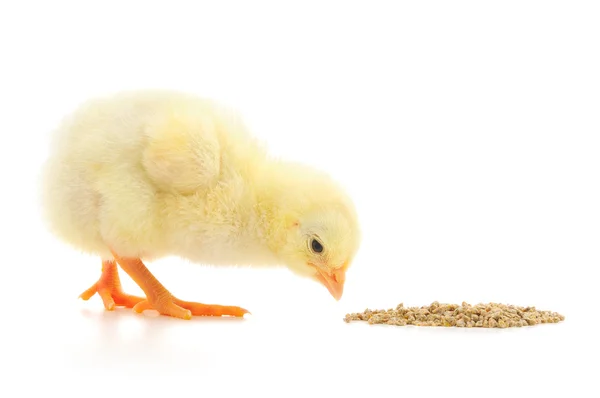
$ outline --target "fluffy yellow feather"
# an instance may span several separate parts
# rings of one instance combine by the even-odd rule
[[[286,266],[295,274],[320,281],[338,301],[342,295],[346,270],[351,264],[360,244],[360,230],[354,205],[342,188],[325,173],[307,166],[273,158],[251,134],[234,112],[213,101],[185,93],[164,90],[124,92],[86,102],[64,120],[53,136],[51,151],[43,173],[43,203],[49,227],[60,239],[85,252],[97,255],[103,260],[103,273],[98,282],[81,296],[85,299],[98,292],[108,310],[119,304],[132,307],[139,312],[153,308],[166,315],[188,318],[192,315],[243,315],[246,311],[237,307],[212,306],[178,300],[153,278],[141,261],[173,255],[199,263],[218,265]],[[146,294],[146,300],[121,293],[116,267],[117,263],[137,282]]]

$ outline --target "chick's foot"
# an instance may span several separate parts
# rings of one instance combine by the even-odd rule
[[[102,266],[102,274],[99,280],[86,290],[79,297],[87,301],[97,293],[102,300],[106,310],[114,310],[115,306],[122,306],[128,308],[132,308],[137,304],[143,301],[144,298],[126,294],[122,290],[121,284],[116,264],[114,261],[103,261]]]
[[[120,257],[117,253],[113,251],[115,258],[124,270],[138,285],[146,294],[147,298],[137,303],[133,308],[135,312],[140,313],[146,310],[157,310],[160,314],[182,319],[191,319],[192,315],[199,316],[226,316],[243,317],[248,311],[242,308],[233,306],[224,306],[183,301],[176,298],[158,281],[139,258],[130,258]]]

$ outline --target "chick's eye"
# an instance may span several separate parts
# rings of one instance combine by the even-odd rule
[[[311,243],[311,247],[313,251],[317,253],[321,253],[323,251],[323,247],[321,243],[318,241],[314,239],[312,239]]]

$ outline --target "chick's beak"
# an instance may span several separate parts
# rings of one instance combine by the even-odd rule
[[[340,300],[343,294],[343,291],[345,279],[345,271],[343,268],[334,271],[330,273],[322,270],[318,269],[319,272],[317,276],[318,280],[325,286],[333,297],[338,301]]]

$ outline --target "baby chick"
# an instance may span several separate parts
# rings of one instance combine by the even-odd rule
[[[163,315],[186,319],[197,316],[242,316],[249,311],[239,307],[182,301],[169,292],[146,267],[144,262],[172,255],[198,263],[217,265],[286,266],[297,275],[315,280],[324,285],[336,300],[342,297],[346,271],[351,264],[360,244],[360,232],[354,205],[346,193],[326,174],[307,166],[272,158],[233,112],[210,100],[185,93],[165,90],[120,92],[110,97],[90,99],[64,120],[54,134],[49,158],[44,166],[43,181],[43,206],[50,230],[60,239],[84,252],[99,256],[102,261],[102,273],[98,281],[79,297],[87,300],[98,292],[107,311],[119,304],[139,312],[152,308]],[[138,284],[145,294],[145,298],[128,295],[122,291],[117,264]]]

